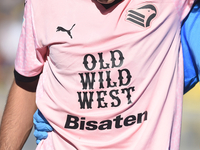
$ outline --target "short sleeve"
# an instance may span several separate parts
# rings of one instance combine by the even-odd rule
[[[31,0],[27,0],[25,3],[24,14],[22,29],[19,41],[16,57],[15,62],[15,74],[21,75],[25,77],[32,77],[37,76],[42,72],[44,63],[46,61],[47,55],[47,47],[45,47],[39,46],[37,39],[36,32],[34,25],[34,21],[32,13]]]
[[[195,4],[192,10],[186,19],[182,27],[181,34],[181,40],[183,49],[184,67],[184,85],[185,83],[184,89],[184,93],[185,93],[195,86],[195,84],[199,81],[200,77],[200,1],[196,3]]]

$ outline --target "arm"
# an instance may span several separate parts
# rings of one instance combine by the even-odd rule
[[[3,150],[21,150],[25,142],[29,135],[33,125],[33,115],[36,110],[35,97],[36,85],[37,87],[38,80],[34,80],[36,81],[28,82],[24,82],[14,81],[11,87],[5,108],[0,129],[0,149]]]
[[[181,40],[183,49],[184,67],[184,80],[185,78],[184,87],[184,93],[188,92],[191,89],[199,82],[200,76],[200,47],[199,49],[200,44],[199,40],[200,30],[199,25],[200,27],[200,18],[199,20],[200,14],[200,1],[198,0],[194,5],[190,13],[184,21],[184,23],[181,30]]]

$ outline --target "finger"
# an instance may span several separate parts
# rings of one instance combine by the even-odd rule
[[[37,109],[33,116],[34,119],[38,122],[47,122],[47,121],[40,111],[38,110],[40,109]]]
[[[34,126],[36,130],[40,131],[49,132],[53,131],[53,129],[49,124],[43,123],[35,123],[34,121]]]
[[[34,133],[34,135],[38,141],[39,140],[46,139],[48,137],[48,133],[47,132],[43,132],[35,130]]]
[[[36,118],[33,118],[33,121],[35,129],[39,131],[44,131],[48,132],[53,131],[53,129],[49,123],[48,122],[44,123],[38,122],[34,119]]]
[[[39,144],[41,140],[36,140],[36,144],[38,145]]]

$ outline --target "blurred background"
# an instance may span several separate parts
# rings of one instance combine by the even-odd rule
[[[0,120],[2,115],[9,89],[13,79],[14,60],[18,43],[19,37],[21,30],[22,19],[23,17],[24,0],[0,0]],[[180,150],[200,150],[200,88],[199,83],[190,91],[184,95],[183,108],[183,114],[181,138],[181,145]],[[23,149],[24,150],[32,150],[36,148],[35,139],[32,132],[28,140]]]

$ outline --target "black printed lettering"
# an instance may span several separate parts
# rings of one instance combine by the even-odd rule
[[[89,121],[85,124],[87,125],[86,129],[89,130],[96,130],[97,129],[97,125],[95,125],[99,123],[96,121]]]
[[[131,87],[127,88],[121,89],[123,94],[124,92],[125,94],[125,90],[127,94],[126,98],[127,96],[128,104],[132,103],[131,99],[131,95],[130,92],[132,91],[133,92],[134,91],[134,87]]]
[[[117,82],[113,82],[113,85],[111,85],[110,71],[106,71],[107,79],[106,78],[107,84],[107,88],[112,87],[116,87]]]
[[[78,102],[80,102],[80,109],[85,109],[85,104],[87,107],[87,109],[92,109],[93,95],[94,92],[89,92],[90,97],[88,101],[88,92],[83,92],[83,100],[82,98],[81,94],[82,96],[81,92],[77,92],[78,94],[79,99]]]
[[[103,72],[99,72],[99,85],[100,83],[99,88],[100,89],[104,88],[103,83],[104,79],[103,81]]]
[[[103,120],[99,122],[92,120],[87,120],[87,118],[82,116],[80,120],[77,116],[67,115],[67,117],[66,122],[64,127],[68,129],[72,129],[87,130],[91,131],[94,130],[109,130],[113,128],[113,127],[117,129],[124,127],[122,126],[127,127],[136,124],[136,123],[139,124],[145,121],[147,121],[148,117],[148,112],[146,111],[142,113],[139,113],[136,115],[130,115],[125,118],[125,119],[120,115],[117,116],[113,119],[107,120]],[[136,117],[137,116],[137,119]]]
[[[96,64],[97,62],[95,58],[92,54],[88,54],[84,56],[84,59],[83,63],[86,69],[91,71],[92,70],[96,67]],[[88,65],[88,61],[87,60],[89,56],[91,57],[92,61],[91,60],[92,63],[90,68]]]
[[[104,108],[107,107],[107,103],[104,102],[104,97],[101,97],[101,94],[103,94],[105,96],[107,95],[107,91],[97,91],[97,96],[98,98],[97,98],[97,101],[98,101],[98,108]],[[104,103],[102,104],[102,103]],[[104,104],[104,105],[103,104]]]
[[[111,102],[111,107],[118,107],[121,103],[121,99],[120,101],[119,97],[113,95],[115,92],[115,95],[118,95],[119,94],[119,90],[111,90],[109,93],[109,94],[112,99],[117,101],[116,105],[114,102]]]
[[[146,111],[143,113],[139,113],[137,117],[137,123],[141,123],[142,121],[142,117],[144,114],[144,121],[148,120],[147,119],[148,112]]]
[[[112,127],[112,121],[110,120],[105,120],[100,122],[99,130],[104,130],[113,128]]]
[[[69,115],[67,115],[67,120],[66,121],[65,128],[73,129],[77,129],[79,127],[78,120],[79,122],[79,118],[75,116]]]
[[[118,76],[119,82],[119,86],[127,86],[130,82],[132,77],[129,70],[127,69],[121,69],[123,70],[118,70],[119,74],[119,78]],[[123,78],[124,80],[123,76],[123,72],[126,73],[126,77],[127,79],[125,83],[123,83]]]
[[[84,130],[85,122],[85,117],[82,117],[81,120],[80,125],[80,129],[83,130]]]
[[[115,119],[112,120],[115,121],[115,128],[121,128],[122,126],[120,123],[122,122],[120,121],[124,119],[120,116],[122,115],[117,116]]]
[[[133,115],[131,115],[127,117],[124,119],[124,126],[128,126],[133,125],[136,121],[136,117]]]
[[[94,84],[95,80],[95,72],[91,72],[92,78],[92,80],[89,75],[91,73],[85,73],[85,79],[84,81],[83,73],[79,73],[80,77],[81,77],[81,81],[83,88],[82,87],[83,90],[87,89],[88,85],[89,87],[89,89],[93,89]]]
[[[121,67],[123,63],[124,58],[122,52],[120,50],[116,50],[114,51],[110,51],[111,55],[112,67],[111,68],[117,67]],[[117,66],[116,61],[115,53],[118,53],[119,57],[119,63]]]
[[[109,64],[107,62],[106,65],[105,67],[103,63],[104,61],[102,54],[104,53],[98,53],[99,57],[100,69],[105,69],[109,68]]]

